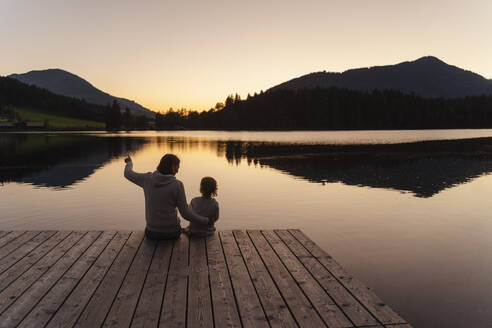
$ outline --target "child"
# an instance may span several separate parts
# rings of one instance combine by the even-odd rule
[[[196,197],[191,200],[190,205],[191,209],[196,213],[203,216],[209,217],[211,222],[207,225],[202,224],[195,222],[190,222],[189,226],[182,231],[192,236],[204,237],[212,235],[215,231],[214,223],[218,220],[219,214],[219,206],[217,201],[213,197],[217,196],[217,183],[215,179],[211,177],[205,177],[201,179],[200,187],[201,197]]]

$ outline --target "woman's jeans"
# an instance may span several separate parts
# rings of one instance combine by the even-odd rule
[[[148,239],[155,240],[159,240],[176,239],[180,237],[181,231],[179,231],[176,233],[166,233],[151,231],[146,228],[145,229],[145,234]]]

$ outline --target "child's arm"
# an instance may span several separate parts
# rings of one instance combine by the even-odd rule
[[[219,216],[219,206],[217,202],[216,205],[210,221],[209,224],[209,226],[213,226],[214,225],[217,220],[218,222]]]

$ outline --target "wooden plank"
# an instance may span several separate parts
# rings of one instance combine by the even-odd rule
[[[102,232],[97,231],[91,231],[86,234],[67,252],[55,264],[30,286],[28,290],[18,297],[12,305],[0,315],[0,327],[9,327],[16,326],[34,307],[39,301],[64,274],[81,255],[87,250]]]
[[[220,240],[216,233],[206,239],[207,254],[210,277],[210,284],[214,318],[215,327],[241,327],[241,323],[237,309],[232,288],[223,253]]]
[[[186,322],[188,274],[189,238],[183,234],[175,242],[167,279],[165,293],[163,301],[159,326],[162,327],[186,327]]]
[[[272,328],[281,327],[298,327],[292,315],[274,283],[272,279],[250,239],[244,231],[235,230],[233,233],[243,257],[250,275],[267,316],[267,318]]]
[[[28,241],[41,232],[39,231],[27,231],[18,236],[14,239],[11,240],[1,248],[0,249],[0,260],[2,259]]]
[[[256,231],[248,230],[247,232],[277,287],[293,314],[300,327],[322,327],[326,326],[320,317],[296,283],[292,276],[282,263],[268,243],[260,231]]]
[[[43,326],[47,323],[60,307],[85,274],[114,237],[117,232],[103,232],[98,238],[76,261],[44,296],[21,322],[18,326],[22,328],[38,326]]]
[[[192,237],[190,240],[190,251],[189,268],[190,272],[189,277],[188,300],[188,312],[187,327],[213,327],[212,302],[210,292],[210,286],[209,281],[205,238],[196,238]]]
[[[312,256],[287,230],[276,230],[277,234],[290,250],[313,276],[355,325],[360,326],[379,325],[379,323],[331,274],[328,270],[319,263],[317,259]]]
[[[0,231],[0,242],[2,238],[6,235],[10,233],[12,231]]]
[[[154,252],[156,245],[156,241],[145,238],[144,239],[132,263],[120,289],[104,323],[103,327],[129,327],[137,305],[142,289]]]
[[[27,231],[13,231],[8,234],[0,238],[0,249],[4,246],[6,245],[17,238],[25,233]]]
[[[81,313],[87,303],[118,254],[129,237],[131,232],[118,232],[114,238],[99,256],[97,259],[77,285],[73,291],[49,322],[46,327],[72,327]]]
[[[137,232],[132,232],[129,238],[101,282],[77,321],[75,327],[100,327],[103,323],[120,288],[132,262],[143,240],[144,234],[142,230]]]
[[[61,243],[71,232],[67,231],[59,231],[53,236],[47,240],[34,250],[19,261],[13,265],[5,271],[0,274],[0,291],[2,291],[15,280],[25,272],[33,265],[39,261],[42,257],[51,251]],[[79,238],[82,236],[80,234]]]
[[[131,324],[131,327],[157,327],[159,322],[159,318],[167,279],[170,262],[173,250],[174,240],[162,240],[158,242],[147,277],[145,281],[141,296],[136,309],[134,317]]]
[[[378,298],[370,289],[366,287],[356,278],[350,275],[330,256],[317,245],[301,231],[295,229],[289,231],[324,267],[356,298],[384,325],[389,324],[407,323],[402,318],[387,305]]]
[[[33,250],[34,249],[56,233],[56,231],[43,231],[32,239],[24,244],[20,246],[7,256],[1,260],[0,265],[0,273],[2,273]]]
[[[268,321],[250,277],[239,249],[231,231],[223,231],[219,234],[223,247],[224,253],[236,299],[243,327],[269,327]]]
[[[280,259],[290,272],[297,283],[307,296],[326,324],[330,327],[351,327],[353,325],[345,315],[313,277],[310,274],[274,232],[270,230],[261,231]]]
[[[86,234],[83,232],[74,232],[69,237],[64,240],[55,248],[50,251],[43,258],[6,287],[0,294],[0,313],[4,312],[10,305],[48,270]]]

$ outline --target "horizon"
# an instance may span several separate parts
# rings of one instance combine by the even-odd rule
[[[3,64],[0,75],[20,74],[33,70],[59,68],[81,77],[97,88],[114,96],[130,99],[154,111],[184,108],[201,111],[209,109],[225,99],[228,94],[238,94],[244,99],[248,93],[253,94],[302,75],[320,71],[339,72],[357,68],[391,65],[432,55],[451,65],[474,72],[488,79],[492,79],[491,43],[484,42],[492,25],[486,16],[492,4],[481,0],[466,4],[457,2],[417,3],[394,3],[387,1],[355,4],[315,1],[304,3],[263,3],[256,1],[246,4],[224,4],[220,1],[213,1],[209,4],[187,2],[178,4],[156,1],[148,1],[142,4],[118,1],[109,1],[103,4],[72,3],[62,6],[58,0],[39,3],[32,1],[19,3],[10,0],[5,3],[0,25],[5,31],[15,26],[16,30],[0,37],[3,44],[8,44],[3,53]],[[30,23],[17,26],[19,21]]]
[[[348,71],[352,70],[363,69],[368,68],[369,69],[378,67],[391,66],[409,62],[414,62],[426,58],[434,58],[438,60],[443,61],[441,59],[431,55],[425,55],[427,56],[422,56],[413,60],[409,60],[397,63],[377,66],[357,67],[338,72],[332,71],[324,71],[310,72],[306,73],[301,76],[292,77],[285,81],[281,82],[281,83],[289,81],[293,79],[314,73],[319,73],[324,72],[329,73],[342,74]],[[107,92],[99,88],[90,81],[76,73],[68,70],[57,67],[58,68],[54,68],[36,69],[29,71],[21,73],[13,73],[6,75],[6,77],[17,74],[19,75],[26,74],[32,72],[36,72],[54,70],[64,71],[65,72],[76,76],[84,80],[100,91]],[[167,112],[172,109],[177,110],[184,109],[197,111],[199,112],[208,110],[210,108],[200,109],[199,110],[185,107],[172,107],[172,106],[167,109],[155,110],[151,108],[146,108],[157,113],[163,113]],[[126,98],[129,100],[135,100],[124,96],[111,94],[113,96],[121,98]],[[492,81],[492,80],[476,72],[472,72],[483,77],[488,80]],[[265,91],[275,86],[271,86],[264,90],[256,91],[255,92]],[[241,95],[241,99],[246,99],[246,96]],[[254,92],[249,92],[245,95],[252,94],[253,96]],[[456,66],[449,63],[444,63],[451,66]],[[217,102],[224,102],[220,98]],[[225,99],[228,95],[223,97]],[[209,107],[212,108],[213,106]]]

